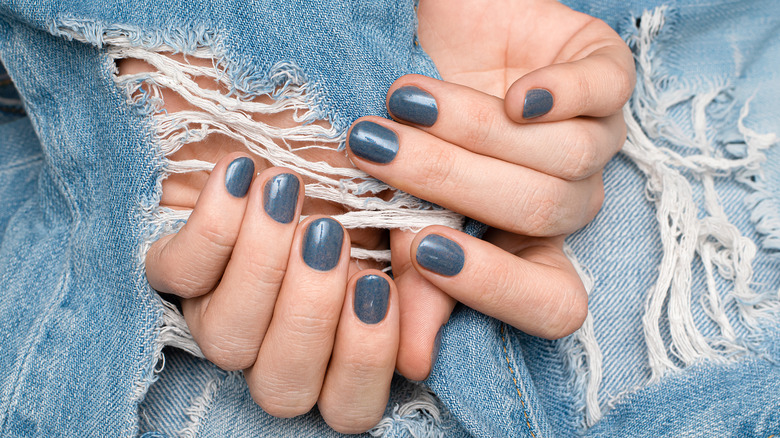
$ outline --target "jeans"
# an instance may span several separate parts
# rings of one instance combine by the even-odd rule
[[[340,145],[346,129],[360,115],[385,115],[384,94],[393,80],[406,73],[438,74],[416,40],[414,3],[410,0],[252,2],[202,1],[99,2],[22,0],[0,3],[0,58],[16,89],[0,78],[0,305],[0,436],[335,436],[315,411],[293,419],[272,418],[253,403],[240,373],[222,371],[201,358],[178,311],[149,287],[143,272],[144,255],[151,241],[178,228],[187,215],[159,208],[161,179],[170,174],[210,168],[204,162],[175,162],[168,157],[178,148],[216,132],[240,137],[257,150],[273,149],[274,138],[290,136]],[[458,307],[443,332],[439,358],[425,386],[396,377],[384,420],[369,433],[376,436],[552,437],[563,436],[770,436],[780,433],[779,305],[780,254],[780,80],[780,3],[773,1],[635,1],[566,1],[574,8],[605,20],[629,43],[637,59],[637,90],[624,111],[630,132],[625,146],[604,170],[606,201],[596,220],[566,241],[590,293],[589,317],[581,330],[556,342],[532,337],[468,308]],[[165,63],[161,51],[215,60],[216,79],[223,79],[228,93],[197,117],[162,111],[158,90],[165,87],[206,100],[206,94],[169,80],[184,67]],[[232,106],[270,114],[280,108],[247,104],[259,94],[298,111],[299,129],[277,133],[270,125],[242,132],[242,121],[217,116]],[[118,76],[114,62],[125,56],[160,63],[158,75]],[[380,183],[364,181],[350,188],[354,194],[383,189]],[[436,218],[440,220],[460,227],[459,217]]]

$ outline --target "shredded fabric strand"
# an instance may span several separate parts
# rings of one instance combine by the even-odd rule
[[[712,84],[709,92],[695,94],[689,90],[661,90],[660,79],[655,75],[652,42],[663,26],[666,7],[643,14],[637,37],[628,43],[635,49],[638,78],[637,91],[623,112],[628,126],[628,138],[623,151],[647,177],[646,194],[655,203],[663,250],[658,279],[647,295],[643,323],[649,356],[652,382],[658,381],[667,372],[679,368],[672,356],[688,367],[700,360],[725,361],[748,349],[747,341],[738,338],[726,314],[726,303],[736,301],[740,318],[749,329],[757,328],[759,318],[771,315],[778,307],[777,298],[756,294],[751,287],[753,272],[752,264],[757,252],[756,245],[729,221],[715,187],[715,179],[732,175],[739,179],[757,172],[765,158],[761,151],[770,145],[768,141],[754,142],[747,135],[748,154],[734,159],[718,155],[708,135],[708,107],[727,90],[726,84]],[[695,325],[692,309],[692,269],[695,256],[700,258],[706,273],[707,294],[702,306],[704,311],[718,326],[720,334],[716,339],[707,339]],[[691,111],[693,135],[688,134],[678,125],[670,121],[669,109],[687,104]],[[666,345],[661,334],[661,318],[670,320],[671,345]],[[703,193],[704,212],[697,206],[692,181],[698,182]],[[730,291],[718,290],[716,274],[731,283]],[[749,101],[741,111],[739,124],[744,135],[743,120],[749,112]],[[665,144],[687,151],[685,155],[670,149]]]

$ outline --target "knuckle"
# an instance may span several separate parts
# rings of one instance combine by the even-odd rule
[[[580,279],[575,274],[571,274],[566,277],[557,293],[550,302],[548,323],[542,329],[541,337],[548,339],[558,339],[570,335],[581,327],[587,317],[588,311],[588,298],[587,293]]]
[[[256,360],[258,348],[246,345],[242,342],[228,337],[211,335],[206,335],[206,339],[199,343],[201,350],[206,358],[220,368],[226,371],[230,371],[246,369],[252,366]]]
[[[453,176],[455,159],[454,152],[448,148],[432,148],[426,154],[421,155],[420,172],[420,184],[426,187],[440,187],[452,180]]]
[[[518,297],[516,292],[519,290],[518,280],[513,269],[499,269],[491,264],[481,264],[475,271],[475,278],[483,279],[480,284],[476,285],[475,292],[476,299],[480,304],[489,306],[496,309],[503,308],[507,306],[517,306],[513,301]]]
[[[496,114],[495,109],[483,104],[474,104],[469,110],[466,117],[466,123],[464,126],[468,127],[464,133],[465,144],[470,145],[476,148],[482,149],[486,146],[491,146],[488,144],[497,123]]]
[[[195,238],[201,241],[195,243],[201,245],[209,249],[224,252],[231,252],[237,238],[237,233],[224,227],[220,218],[207,218],[192,230]]]
[[[359,434],[367,431],[379,423],[382,418],[382,412],[368,412],[358,411],[351,413],[336,413],[329,410],[321,409],[321,413],[326,423],[337,432],[344,434]]]
[[[548,236],[560,234],[561,222],[564,215],[562,201],[564,188],[559,186],[564,182],[556,179],[543,187],[536,187],[524,193],[525,199],[519,204],[515,204],[521,206],[519,213],[514,215],[513,231],[518,231],[531,236]]]
[[[318,394],[304,393],[291,389],[289,385],[278,382],[275,384],[269,384],[270,379],[266,378],[262,384],[258,385],[249,384],[250,394],[255,403],[271,416],[282,418],[289,418],[304,414],[310,411],[316,403]]]
[[[633,73],[633,63],[631,63],[632,68],[628,69],[622,67],[618,63],[613,70],[612,68],[613,73],[611,79],[617,103],[621,106],[627,102],[633,93],[635,84],[635,76]]]
[[[598,156],[596,149],[598,147],[594,132],[586,127],[581,127],[575,129],[568,140],[569,146],[566,150],[560,176],[566,180],[575,181],[586,178],[598,170],[599,165]]]
[[[204,295],[210,292],[213,288],[215,282],[207,281],[201,274],[194,274],[185,264],[176,264],[160,280],[161,284],[159,285],[161,292],[170,293],[185,299],[192,298]]]
[[[247,259],[247,273],[251,276],[253,287],[257,290],[269,290],[276,292],[280,286],[286,273],[286,260],[276,260],[272,257],[252,257]]]
[[[390,354],[386,351],[385,346],[391,344],[388,342],[378,342],[375,346],[383,348],[363,349],[355,352],[346,358],[345,366],[345,370],[350,377],[351,382],[358,387],[369,386],[377,380],[377,377],[383,375],[386,370],[395,368],[394,354]]]

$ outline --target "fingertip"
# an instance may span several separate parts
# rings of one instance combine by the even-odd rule
[[[351,313],[364,325],[373,326],[382,323],[390,318],[397,318],[397,312],[390,312],[395,309],[393,303],[396,299],[395,285],[388,275],[378,270],[371,269],[358,272],[350,279],[348,288],[351,292]]]
[[[399,137],[397,132],[386,125],[393,122],[377,117],[370,116],[358,119],[350,128],[347,135],[347,150],[351,159],[355,162],[354,158],[358,158],[360,162],[376,165],[384,165],[393,161],[398,153],[399,149]]]
[[[297,219],[300,215],[304,201],[305,187],[299,174],[289,169],[280,167],[272,167],[261,172],[256,178],[251,191],[259,193],[253,197],[258,197],[264,213],[275,222],[283,225],[297,223]]]
[[[412,244],[412,260],[417,270],[423,270],[443,277],[454,277],[462,271],[465,263],[465,252],[463,247],[456,239],[455,234],[460,232],[447,227],[434,225],[425,228],[416,236]]]

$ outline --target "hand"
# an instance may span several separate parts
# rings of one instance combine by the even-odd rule
[[[180,231],[154,242],[146,257],[148,282],[158,291],[182,297],[182,310],[191,332],[206,358],[225,370],[243,369],[253,399],[269,414],[286,418],[308,412],[316,403],[328,425],[343,433],[363,432],[378,423],[384,411],[395,366],[399,332],[399,307],[394,282],[381,272],[373,269],[359,271],[349,258],[350,238],[338,222],[322,215],[311,216],[299,223],[304,197],[300,177],[280,167],[267,169],[255,178],[253,159],[233,152],[219,161],[206,181],[189,220]]]
[[[620,110],[632,92],[635,78],[632,56],[623,41],[605,23],[552,1],[494,1],[488,6],[472,0],[423,0],[419,7],[419,40],[447,83],[415,75],[401,78],[388,91],[388,107],[396,122],[373,117],[359,120],[353,127],[372,128],[372,122],[396,133],[397,153],[383,164],[370,161],[371,152],[355,150],[357,135],[349,135],[350,157],[359,168],[398,188],[481,221],[495,228],[481,241],[441,227],[425,229],[416,237],[392,232],[393,268],[401,302],[401,337],[397,368],[408,377],[422,380],[430,369],[436,334],[448,318],[456,299],[532,334],[555,339],[575,331],[586,317],[587,298],[578,276],[562,252],[563,236],[587,224],[596,214],[603,200],[601,168],[621,148],[626,133]],[[443,235],[460,246],[464,254],[462,271],[447,277],[419,264],[419,244],[432,234]],[[409,95],[423,100],[423,104],[410,103]]]

